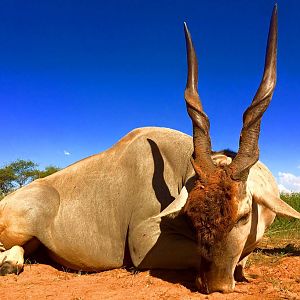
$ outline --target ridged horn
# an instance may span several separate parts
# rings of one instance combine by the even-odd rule
[[[251,104],[244,113],[243,118],[243,126],[240,137],[239,145],[239,149],[237,154],[230,166],[232,173],[232,179],[246,181],[250,168],[259,160],[259,151],[258,142],[260,130],[261,119],[265,111],[269,105],[275,88],[276,82],[277,45],[277,5],[275,5],[273,11],[270,24],[267,47],[266,52],[264,72],[260,85]]]
[[[216,168],[211,158],[211,142],[209,132],[210,124],[207,116],[204,112],[198,92],[198,64],[196,55],[190,34],[185,22],[184,24],[184,28],[186,43],[187,57],[188,71],[186,87],[184,95],[186,102],[188,112],[193,124],[193,138],[194,150],[193,157],[194,161],[192,161],[195,170],[200,176],[213,172]]]

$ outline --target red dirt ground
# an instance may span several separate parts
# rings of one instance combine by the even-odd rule
[[[246,271],[251,283],[237,283],[235,293],[227,294],[214,293],[210,295],[204,295],[197,292],[194,285],[195,275],[190,271],[149,271],[136,273],[123,269],[119,269],[92,274],[83,274],[71,272],[44,264],[26,264],[24,270],[19,276],[11,275],[0,277],[0,300],[13,299],[70,299],[74,300],[85,299],[300,299],[300,262],[299,249],[289,246],[278,248],[271,247],[262,249],[253,254]]]

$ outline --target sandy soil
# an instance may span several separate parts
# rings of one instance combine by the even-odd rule
[[[190,271],[158,271],[134,272],[134,270],[119,269],[92,274],[83,274],[79,272],[71,272],[58,266],[54,267],[43,263],[27,263],[23,271],[19,276],[11,275],[0,277],[0,300],[13,299],[87,299],[300,299],[300,248],[290,245],[277,247],[265,246],[253,253],[246,270],[250,283],[238,283],[234,293],[224,295],[219,293],[214,293],[210,295],[204,295],[197,292],[194,285],[195,275]]]

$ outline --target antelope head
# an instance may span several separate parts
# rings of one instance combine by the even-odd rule
[[[240,137],[238,152],[230,164],[216,165],[211,157],[212,151],[209,130],[210,125],[208,117],[204,112],[198,92],[198,68],[196,55],[190,34],[185,23],[184,26],[187,52],[188,74],[185,95],[187,110],[193,125],[193,137],[194,151],[191,160],[196,176],[194,188],[189,192],[188,198],[183,210],[190,220],[197,234],[198,245],[202,263],[197,280],[200,289],[210,293],[216,291],[229,292],[234,290],[234,284],[233,272],[240,258],[250,231],[251,219],[252,197],[247,188],[247,180],[250,169],[259,159],[258,139],[259,139],[261,119],[271,100],[276,83],[277,28],[277,7],[275,6],[272,14],[266,52],[264,72],[261,82],[252,102],[243,115],[243,126]]]

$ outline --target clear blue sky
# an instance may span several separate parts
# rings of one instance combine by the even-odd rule
[[[199,63],[199,89],[205,110],[211,120],[211,134],[214,151],[226,148],[237,150],[243,112],[250,103],[259,84],[262,73],[269,21],[274,3],[270,0],[200,1],[153,0],[149,1],[126,0],[96,1],[29,1],[1,0],[0,5],[0,91],[1,133],[0,164],[5,164],[18,158],[34,160],[42,167],[52,164],[62,167],[87,156],[105,150],[133,128],[144,126],[160,126],[173,128],[191,134],[191,123],[186,113],[183,95],[186,78],[186,64],[183,22],[187,22],[197,50]],[[277,88],[270,106],[263,119],[260,140],[261,160],[266,163],[277,178],[279,172],[292,175],[300,187],[300,121],[300,4],[298,0],[279,1],[279,36]]]

